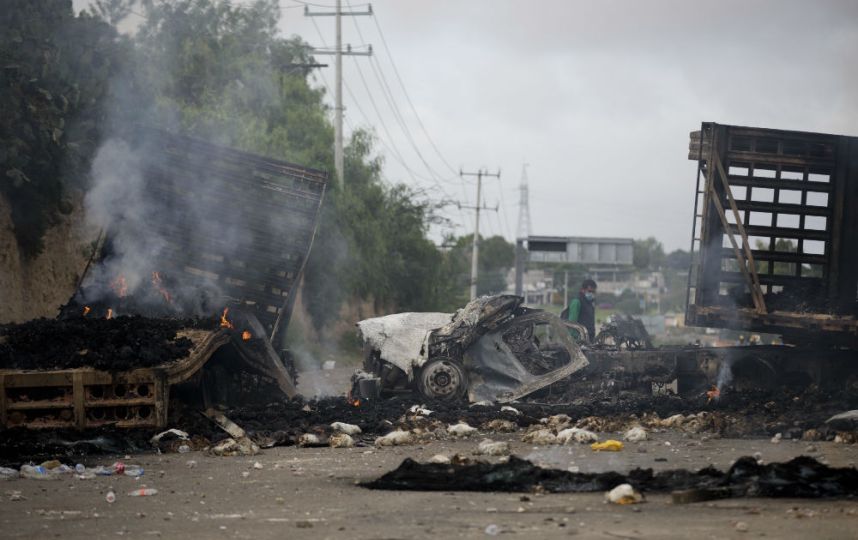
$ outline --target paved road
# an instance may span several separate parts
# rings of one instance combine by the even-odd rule
[[[440,452],[471,452],[479,439],[463,441],[436,441],[420,446],[388,448],[319,449],[275,448],[254,457],[214,458],[201,453],[131,456],[128,462],[142,464],[147,472],[139,482],[127,477],[100,477],[90,480],[67,479],[58,481],[14,480],[0,483],[0,538],[174,538],[189,539],[344,538],[486,538],[486,528],[494,524],[504,537],[535,538],[695,538],[854,538],[858,525],[858,503],[851,501],[741,499],[673,506],[666,495],[651,495],[645,505],[616,506],[603,503],[603,494],[535,495],[492,493],[371,492],[356,485],[359,480],[371,479],[397,466],[406,455],[422,460]],[[620,453],[593,453],[587,446],[535,448],[520,442],[517,434],[495,437],[512,441],[514,453],[558,467],[578,466],[581,471],[625,470],[638,465],[659,468],[700,467],[713,463],[724,469],[734,458],[759,452],[766,461],[786,460],[807,451],[808,443],[786,441],[776,445],[766,440],[706,439],[662,432],[644,443],[630,444]],[[813,443],[817,450],[811,454],[838,467],[858,462],[858,446]],[[129,497],[125,493],[144,484],[159,489],[158,495],[144,498]],[[118,494],[116,502],[108,505],[104,497],[111,486]],[[85,464],[110,464],[112,460],[103,459]],[[191,459],[197,463],[192,469],[185,464]]]

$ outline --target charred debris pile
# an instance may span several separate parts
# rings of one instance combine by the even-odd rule
[[[803,498],[834,497],[853,497],[858,495],[858,471],[854,468],[832,468],[806,456],[801,456],[784,463],[762,464],[752,457],[739,458],[726,472],[708,466],[695,472],[684,469],[655,472],[651,469],[636,468],[625,474],[615,472],[595,473],[579,473],[539,467],[528,461],[512,456],[507,462],[491,463],[466,460],[462,463],[442,464],[420,463],[407,459],[396,469],[363,486],[371,489],[431,491],[481,491],[526,492],[542,491],[554,493],[595,492],[608,490],[625,483],[642,492],[674,492],[674,502],[693,502],[697,500],[751,496]]]
[[[177,360],[187,355],[193,345],[190,339],[177,335],[183,329],[200,329],[209,330],[218,326],[215,319],[173,319],[136,316],[113,317],[109,319],[79,316],[60,320],[40,319],[21,324],[0,326],[0,369],[44,370],[88,367],[108,371],[115,371],[149,367]]]
[[[542,403],[521,401],[510,407],[494,404],[467,405],[442,401],[425,401],[418,403],[413,399],[397,398],[369,402],[339,397],[310,400],[295,398],[227,408],[222,413],[246,431],[248,436],[261,447],[304,445],[301,437],[310,434],[317,436],[316,446],[327,446],[332,424],[338,422],[358,426],[362,432],[354,437],[356,446],[371,446],[378,437],[400,429],[431,439],[454,423],[463,422],[489,435],[501,424],[521,434],[544,425],[546,417],[565,416],[569,425],[606,433],[623,431],[636,424],[655,430],[673,429],[691,434],[731,437],[770,437],[780,432],[785,439],[828,440],[856,431],[854,423],[826,423],[827,419],[847,408],[858,409],[858,398],[854,395],[834,395],[810,389],[800,394],[762,391],[729,393],[717,401],[693,401],[667,396],[633,397],[611,400],[595,396],[572,403]],[[106,426],[99,429],[82,430],[32,430],[17,428],[0,431],[0,461],[11,464],[37,459],[72,458],[94,454],[140,451],[175,451],[174,446],[163,442],[153,446],[148,440],[161,429],[122,429]],[[199,450],[218,443],[230,436],[195,408],[173,404],[168,425],[188,433],[191,447]]]

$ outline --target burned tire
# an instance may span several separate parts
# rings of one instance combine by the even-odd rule
[[[468,386],[468,379],[466,371],[460,363],[447,358],[439,358],[428,361],[422,368],[417,379],[417,384],[419,392],[428,398],[453,401],[460,400],[465,396]]]

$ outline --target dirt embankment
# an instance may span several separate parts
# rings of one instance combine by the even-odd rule
[[[25,321],[39,317],[54,317],[61,305],[68,301],[86,264],[89,247],[96,237],[98,232],[86,226],[81,205],[75,205],[75,210],[69,215],[60,217],[60,223],[46,233],[44,252],[35,258],[27,261],[20,252],[14,236],[9,202],[0,194],[0,324]]]

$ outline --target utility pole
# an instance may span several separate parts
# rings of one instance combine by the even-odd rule
[[[564,270],[564,301],[563,303],[564,309],[569,306],[568,293],[568,270]]]
[[[474,300],[477,295],[478,260],[479,242],[480,209],[492,210],[489,208],[481,206],[481,185],[483,177],[493,177],[500,178],[500,170],[496,173],[490,173],[486,170],[481,168],[476,173],[460,171],[460,177],[471,176],[477,176],[477,186],[476,205],[472,207],[459,206],[465,208],[470,208],[475,210],[475,223],[473,240],[470,285],[470,299]],[[497,211],[497,206],[493,210]]]
[[[335,48],[332,52],[320,49],[314,49],[313,54],[335,54],[335,140],[334,151],[335,171],[337,180],[342,187],[343,183],[344,152],[343,147],[343,115],[342,92],[342,56],[346,55],[357,56],[372,56],[371,44],[367,52],[352,51],[351,45],[348,45],[346,51],[343,51],[341,21],[342,16],[369,16],[373,15],[372,6],[368,5],[367,11],[351,11],[343,12],[341,8],[341,0],[336,0],[335,12],[311,12],[306,4],[303,14],[308,17],[319,16],[336,16],[336,39]]]
[[[524,163],[522,167],[521,181],[519,186],[520,192],[519,211],[515,253],[515,294],[519,296],[523,296],[523,279],[525,260],[527,256],[527,252],[524,245],[527,241],[531,228],[531,223],[529,209],[529,203],[527,171],[528,164]]]

